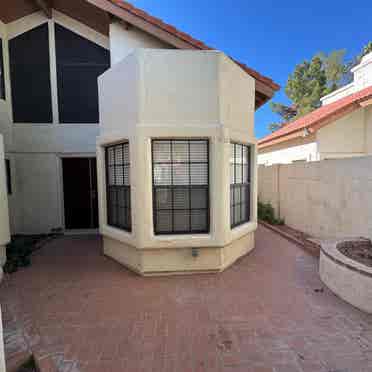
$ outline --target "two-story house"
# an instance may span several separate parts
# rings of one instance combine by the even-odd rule
[[[55,228],[61,228],[66,231],[90,231],[98,226],[96,164],[96,139],[99,134],[99,115],[97,78],[111,66],[119,62],[136,48],[153,48],[207,50],[212,49],[201,42],[123,1],[110,0],[2,0],[0,6],[0,133],[4,135],[11,225],[11,233],[46,233]],[[240,63],[239,66],[256,80],[256,108],[268,101],[279,87],[273,81]]]

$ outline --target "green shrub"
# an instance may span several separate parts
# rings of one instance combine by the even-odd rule
[[[279,218],[276,218],[274,209],[270,203],[263,203],[259,201],[258,202],[258,219],[266,222],[273,225],[282,225],[284,224],[284,220]]]
[[[12,237],[11,242],[7,245],[6,250],[7,261],[4,266],[4,272],[8,273],[12,273],[17,271],[19,267],[25,267],[30,266],[31,263],[30,256],[33,250],[33,248],[38,239],[33,237]]]

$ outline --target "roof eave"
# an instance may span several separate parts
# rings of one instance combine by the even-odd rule
[[[159,19],[148,15],[144,12],[120,0],[85,0],[95,6],[142,30],[155,36],[161,40],[179,49],[186,49],[209,50],[213,49],[201,42],[165,23]],[[271,79],[260,74],[256,71],[237,61],[235,61],[242,69],[255,79],[256,83],[256,109],[260,107],[272,98],[276,91],[281,87]]]

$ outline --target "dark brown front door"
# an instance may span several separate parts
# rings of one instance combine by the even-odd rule
[[[97,189],[96,158],[62,158],[63,176],[64,203],[65,221],[65,229],[92,229],[98,227],[98,212]]]

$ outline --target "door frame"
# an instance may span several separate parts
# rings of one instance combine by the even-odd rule
[[[83,229],[66,229],[65,216],[64,194],[63,181],[63,159],[66,158],[97,158],[96,153],[70,153],[68,154],[57,154],[58,160],[58,168],[59,180],[58,184],[60,199],[59,203],[60,207],[60,218],[62,222],[62,227],[65,235],[80,235],[99,234],[99,228]]]

